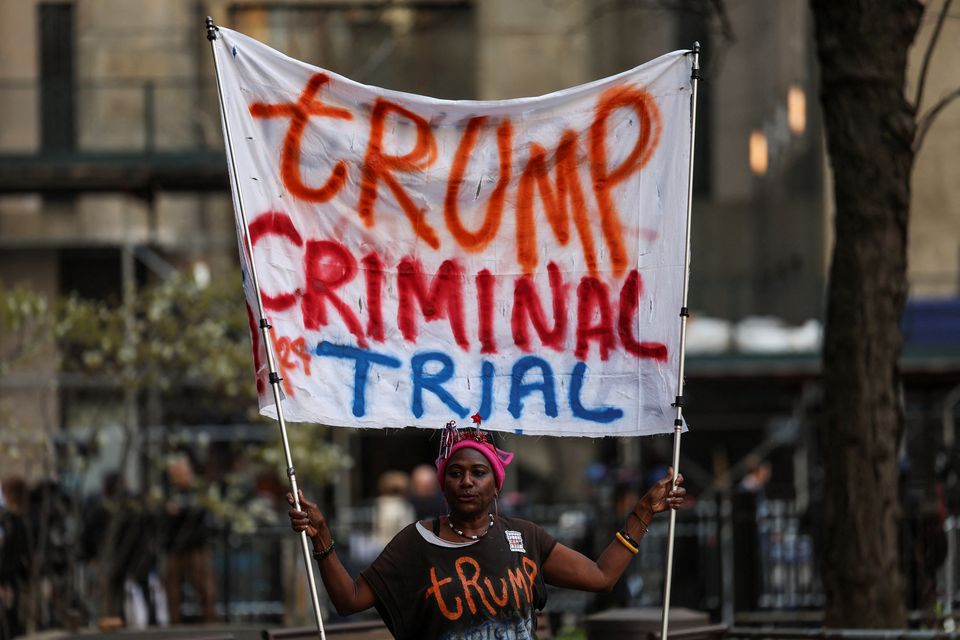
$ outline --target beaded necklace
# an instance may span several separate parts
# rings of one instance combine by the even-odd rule
[[[486,529],[482,533],[474,535],[464,533],[462,530],[456,528],[452,523],[452,519],[448,516],[448,525],[451,530],[459,536],[465,538],[472,540],[477,540],[485,536],[490,530],[494,524],[494,518],[493,514],[489,514],[489,523]]]

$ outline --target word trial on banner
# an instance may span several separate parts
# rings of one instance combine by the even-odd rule
[[[493,101],[449,101],[367,86],[286,56],[249,37],[222,27],[219,32],[226,53],[219,63],[224,115],[232,136],[234,200],[239,231],[246,223],[250,249],[240,251],[262,413],[276,417],[249,262],[253,256],[277,362],[285,419],[351,427],[440,427],[449,420],[479,414],[486,429],[532,434],[594,436],[672,433],[680,353],[680,321],[685,273],[687,187],[691,128],[691,58],[680,50],[618,75],[540,97]]]

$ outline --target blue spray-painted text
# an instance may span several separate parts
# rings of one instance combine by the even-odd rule
[[[410,360],[409,371],[412,392],[410,401],[411,413],[416,419],[425,415],[424,398],[429,394],[462,419],[471,414],[472,408],[453,395],[446,386],[457,374],[455,362],[448,354],[438,351],[417,352]],[[513,363],[509,376],[509,391],[505,399],[507,412],[515,419],[523,418],[528,400],[537,396],[545,416],[552,418],[558,417],[559,411],[554,371],[549,362],[537,356],[529,355],[520,358]],[[357,418],[367,414],[367,383],[374,365],[398,370],[403,367],[402,361],[394,356],[365,349],[322,341],[314,351],[316,356],[352,360],[354,364],[352,412]],[[570,411],[576,418],[591,422],[605,424],[613,422],[623,417],[623,410],[611,406],[585,407],[581,397],[588,365],[578,361],[571,372],[567,400]],[[494,381],[498,373],[493,362],[482,360],[480,372],[480,396],[476,412],[486,421],[498,408],[494,392]]]

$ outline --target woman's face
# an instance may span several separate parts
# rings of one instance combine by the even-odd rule
[[[496,494],[496,480],[488,459],[480,452],[471,448],[464,448],[457,451],[448,461],[445,472],[443,492],[452,514],[462,520],[490,513],[490,505]]]

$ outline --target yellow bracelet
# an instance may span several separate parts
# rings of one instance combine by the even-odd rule
[[[625,529],[620,529],[619,533],[630,545],[639,550],[639,545],[638,541],[631,536]],[[645,531],[640,534],[642,538],[646,531]]]
[[[639,548],[633,545],[618,531],[616,534],[616,539],[634,555],[638,553]]]

